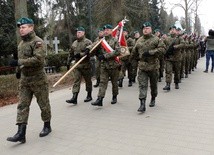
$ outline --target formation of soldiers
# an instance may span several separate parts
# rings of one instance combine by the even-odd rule
[[[73,58],[76,62],[83,56],[88,55],[84,62],[82,62],[80,66],[74,69],[74,74],[75,76],[73,88],[73,95],[71,99],[65,101],[69,103],[76,104],[80,87],[80,82],[83,77],[86,82],[86,90],[88,94],[84,102],[88,102],[92,100],[91,91],[92,91],[91,76],[88,71],[90,67],[90,61],[89,57],[96,57],[96,81],[95,88],[99,86],[99,90],[96,101],[91,103],[94,106],[103,106],[103,101],[109,80],[112,84],[112,97],[111,104],[117,103],[117,95],[119,94],[118,87],[123,87],[123,80],[127,73],[128,81],[128,87],[131,87],[136,81],[136,77],[138,78],[139,88],[139,94],[140,106],[138,110],[140,112],[146,112],[146,102],[148,86],[148,82],[150,82],[151,94],[152,98],[149,106],[154,107],[156,103],[155,98],[157,97],[158,93],[157,89],[158,81],[161,82],[165,78],[166,85],[163,89],[163,91],[170,91],[173,83],[175,84],[175,89],[179,89],[182,78],[188,78],[190,73],[197,68],[197,61],[201,55],[199,53],[201,48],[200,43],[202,38],[193,34],[189,35],[181,30],[181,28],[173,24],[169,29],[168,34],[162,34],[159,29],[152,30],[152,26],[150,22],[146,22],[141,26],[142,33],[141,37],[139,31],[135,31],[130,34],[128,30],[123,26],[123,33],[126,38],[127,45],[130,52],[130,55],[122,57],[118,62],[117,58],[120,54],[121,48],[118,43],[118,40],[112,37],[112,25],[108,24],[104,25],[104,27],[100,28],[98,32],[98,36],[92,44],[89,40],[85,38],[85,29],[82,27],[77,28],[77,36],[77,40],[72,44],[68,60],[68,66]],[[114,52],[108,52],[100,45],[90,53],[89,52],[99,40],[103,38],[103,36]],[[82,65],[86,64],[84,70],[79,70]],[[84,35],[79,39],[78,34],[82,32]]]
[[[175,89],[179,89],[179,84],[182,78],[188,78],[189,74],[196,69],[199,56],[200,43],[199,38],[195,35],[188,35],[182,32],[180,28],[174,25],[170,27],[168,35],[162,33],[157,29],[153,32],[151,22],[145,22],[141,27],[142,37],[138,31],[134,31],[130,36],[127,29],[123,26],[123,34],[126,38],[128,49],[131,54],[121,57],[122,48],[119,43],[117,38],[112,36],[113,26],[108,23],[98,30],[98,36],[94,42],[85,37],[85,31],[84,27],[77,27],[76,34],[77,39],[72,44],[69,53],[67,68],[73,59],[76,62],[85,57],[73,71],[74,75],[74,80],[72,92],[72,97],[65,101],[70,104],[78,104],[78,96],[82,79],[82,77],[85,81],[87,95],[84,102],[89,102],[93,100],[92,95],[92,66],[90,61],[92,57],[96,57],[96,81],[95,88],[99,86],[99,90],[95,101],[91,103],[94,106],[102,106],[109,80],[112,84],[112,95],[111,104],[116,104],[119,91],[118,87],[123,87],[123,80],[128,74],[128,87],[130,87],[135,83],[137,78],[139,86],[139,94],[140,106],[137,110],[142,113],[146,111],[146,103],[148,87],[150,84],[151,92],[151,100],[149,106],[153,108],[156,104],[156,98],[158,94],[158,81],[161,82],[165,71],[165,78],[166,86],[162,89],[166,91],[171,91],[171,83],[175,82]],[[36,98],[41,111],[41,117],[44,124],[43,128],[39,135],[41,137],[45,137],[52,131],[51,124],[51,107],[49,102],[49,98],[47,76],[44,71],[45,59],[45,46],[43,40],[37,36],[34,31],[34,23],[32,19],[23,17],[17,21],[21,40],[18,47],[18,60],[11,60],[10,65],[17,68],[17,73],[16,77],[19,79],[19,102],[17,108],[17,118],[16,123],[18,126],[18,131],[14,136],[6,138],[8,141],[26,143],[26,132],[31,102],[34,94]],[[173,76],[174,80],[172,81]]]

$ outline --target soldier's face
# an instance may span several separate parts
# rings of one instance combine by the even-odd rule
[[[138,38],[140,37],[140,33],[135,33],[135,36],[133,37]]]
[[[99,31],[98,35],[100,36],[98,37],[103,37],[104,33],[103,31]]]
[[[104,36],[108,36],[111,35],[112,31],[112,29],[110,29],[106,28],[104,31]]]
[[[144,27],[143,30],[143,35],[148,35],[152,33],[152,28],[150,27]]]
[[[85,33],[84,31],[78,31],[76,32],[77,38],[81,38],[82,37],[86,34]]]
[[[33,25],[25,24],[23,26],[22,24],[19,28],[19,30],[20,36],[24,36],[33,31],[34,27]]]

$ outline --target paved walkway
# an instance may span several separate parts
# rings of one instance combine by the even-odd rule
[[[82,155],[172,155],[214,155],[214,73],[203,73],[205,62],[205,58],[198,60],[198,68],[190,75],[188,79],[184,79],[180,85],[180,89],[176,90],[173,85],[170,92],[166,92],[162,90],[166,82],[159,82],[159,94],[157,100],[157,106],[152,108],[148,107],[149,101],[147,99],[147,111],[143,114],[139,114],[137,110],[139,106],[138,93],[138,83],[131,87],[127,87],[129,81],[125,80],[124,86],[120,91],[118,98],[118,104],[110,105],[111,97],[111,85],[109,85],[104,102],[104,106],[101,108],[94,107],[87,103],[82,102],[86,95],[84,84],[81,90],[77,106],[73,106],[65,103],[66,99],[70,98],[71,94],[71,89],[64,89],[50,93],[50,97],[52,108],[52,125],[53,131],[48,137],[39,138],[39,132],[41,131],[43,124],[40,118],[40,111],[34,98],[32,102],[28,128],[27,129],[27,142],[23,144],[7,142],[6,140],[7,136],[11,136],[17,131],[17,126],[15,126],[16,112],[16,105],[12,105],[0,108],[0,155],[9,155],[13,154],[20,155],[26,154],[27,155],[57,155],[61,154]],[[96,99],[97,87],[93,92],[93,98]],[[147,96],[150,100],[150,95]]]

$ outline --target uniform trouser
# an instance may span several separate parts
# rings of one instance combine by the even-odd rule
[[[190,61],[191,57],[191,52],[189,51],[187,51],[186,54],[185,68],[185,74],[187,75],[189,73],[190,65],[191,61],[190,63],[191,59]]]
[[[180,75],[182,75],[185,71],[186,57],[186,52],[184,50],[182,53],[182,57],[181,66]]]
[[[134,79],[137,75],[138,65],[138,61],[133,61],[131,62],[132,66],[132,75]]]
[[[27,125],[28,121],[30,106],[33,96],[34,94],[41,111],[41,117],[44,122],[47,122],[51,120],[51,109],[49,101],[49,95],[48,84],[46,80],[41,80],[43,81],[32,81],[29,83],[24,82],[20,81],[19,88],[19,102],[17,108],[17,124],[23,123]]]
[[[118,83],[117,83],[119,75],[119,70],[118,68],[110,69],[102,68],[101,66],[100,74],[101,72],[100,77],[100,83],[99,88],[98,97],[105,97],[106,90],[108,85],[109,78],[110,78],[112,85],[112,95],[115,96],[119,94],[118,89]]]
[[[151,95],[152,97],[156,97],[158,93],[158,88],[157,84],[158,80],[158,70],[148,71],[144,71],[140,69],[139,68],[138,74],[139,90],[139,99],[146,99],[147,95],[148,85],[148,81],[150,81]]]
[[[160,57],[162,58],[159,58],[159,62],[160,66],[159,71],[159,78],[163,77],[164,67],[164,62],[165,64],[164,59],[164,57]]]
[[[191,50],[190,63],[189,73],[190,71],[191,73],[192,67],[193,69],[194,57],[194,53],[192,48]]]
[[[180,71],[181,65],[181,61],[168,61],[167,59],[166,64],[166,69],[165,67],[166,76],[166,83],[171,83],[172,81],[172,74],[174,70],[174,83],[179,83],[180,77]]]
[[[96,78],[97,79],[101,78],[100,77],[100,63],[102,63],[98,60],[96,60],[95,64],[96,72],[95,70]]]
[[[82,77],[84,78],[86,86],[86,91],[88,92],[92,92],[92,88],[91,73],[91,69],[89,68],[75,68],[74,71],[74,82],[72,92],[75,93],[79,93],[80,89],[81,81],[82,81]]]
[[[120,72],[119,79],[125,78],[124,77],[126,74],[126,69],[128,73],[128,79],[131,80],[132,78],[132,66],[130,62],[128,61],[130,60],[123,60],[122,63],[121,74]]]

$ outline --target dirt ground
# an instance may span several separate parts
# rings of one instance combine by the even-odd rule
[[[49,91],[51,92],[61,89],[66,88],[70,86],[71,86],[72,82],[72,76],[68,75],[64,80],[55,87],[54,88],[52,87],[54,83],[58,81],[58,78],[59,80],[62,76],[62,74],[50,74],[48,75],[49,87]],[[18,103],[18,96],[16,95],[11,94],[11,96],[8,96],[4,98],[0,98],[0,107],[2,107],[6,105],[14,104]]]

